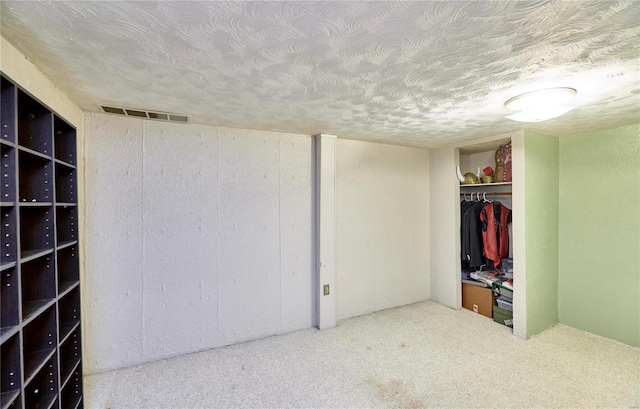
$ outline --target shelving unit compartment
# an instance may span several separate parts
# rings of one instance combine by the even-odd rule
[[[16,216],[17,212],[16,207],[12,206],[7,206],[9,207],[2,206],[0,211],[1,219],[1,226],[0,243],[1,247],[0,260],[0,266],[4,266],[17,261],[17,220]]]
[[[82,400],[82,369],[80,364],[74,371],[71,376],[67,383],[65,384],[61,393],[61,407],[66,408],[74,409],[83,407]]]
[[[1,277],[0,302],[1,307],[0,314],[0,327],[9,329],[10,328],[19,325],[19,290],[17,268],[13,267],[0,273]]]
[[[24,327],[23,332],[24,370],[24,374],[25,384],[36,373],[40,370],[45,362],[50,359],[57,345],[56,311],[54,305],[43,312]]]
[[[74,283],[79,281],[79,261],[77,247],[78,246],[74,245],[57,251],[58,275],[58,280],[59,288],[61,289],[70,283]]]
[[[18,166],[19,168],[19,201],[31,203],[34,202],[53,202],[53,170],[52,161],[46,159],[20,150]]]
[[[53,113],[44,106],[24,92],[18,89],[18,144],[22,146],[49,156],[52,156],[52,139]]]
[[[76,203],[76,186],[77,182],[75,169],[56,163],[56,202],[61,203]]]
[[[5,409],[22,409],[21,398],[19,392],[20,391],[16,391],[11,394],[7,394],[7,396],[2,396],[0,399],[0,408]]]
[[[63,337],[68,332],[69,328],[72,328],[80,322],[80,297],[79,288],[76,287],[58,301],[60,333]]]
[[[0,138],[11,143],[15,143],[15,134],[16,112],[15,97],[16,89],[15,85],[2,76],[1,81],[0,106],[1,111],[0,114],[1,118],[0,129]]]
[[[4,145],[0,145],[0,190],[1,194],[0,198],[0,202],[16,202],[16,179],[15,175],[16,169],[16,161],[15,154],[16,150],[12,147]]]
[[[54,134],[55,158],[75,166],[76,164],[76,132],[74,128],[66,122],[57,116],[54,116]]]
[[[24,320],[36,312],[50,301],[56,297],[55,266],[53,255],[50,255],[25,263],[21,265],[22,312]]]
[[[1,345],[1,359],[0,363],[1,367],[0,376],[0,399],[2,408],[8,407],[13,402],[15,402],[19,395],[21,386],[20,353],[20,348],[19,335],[17,333]]]
[[[0,73],[1,86],[0,91],[0,300],[0,409],[74,409],[83,406],[82,389],[79,259],[77,191],[77,132],[74,126],[42,103],[26,89]]]
[[[34,378],[26,385],[25,392],[25,404],[27,408],[38,408],[47,409],[58,406],[56,404],[58,396],[58,384],[57,359],[54,354],[40,370]]]
[[[60,347],[59,351],[60,361],[60,375],[61,383],[64,387],[72,374],[75,369],[76,371],[81,359],[81,351],[80,332],[77,327],[64,342]]]
[[[44,250],[53,249],[54,245],[54,233],[53,222],[54,220],[52,207],[38,208],[33,208],[23,207],[20,212],[20,240],[21,258],[26,258],[33,254]]]
[[[68,242],[77,240],[78,238],[77,230],[78,226],[77,212],[76,207],[56,207],[57,246],[61,245]]]

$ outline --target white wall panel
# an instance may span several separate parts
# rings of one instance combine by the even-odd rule
[[[336,278],[337,315],[340,319],[364,314],[376,310],[375,251],[375,199],[376,145],[357,141],[338,139],[336,149]]]
[[[336,245],[337,249],[336,288],[338,311],[338,320],[379,310],[428,299],[430,295],[429,260],[429,215],[428,150],[338,139],[337,148],[337,179],[336,198],[337,216]]]
[[[280,254],[279,231],[279,141],[277,137],[255,133],[251,136],[231,129],[219,132],[219,286],[220,330],[223,343],[228,344],[272,334],[278,332],[280,319]]]
[[[217,234],[218,222],[217,199],[217,133],[212,127],[144,121],[143,186],[144,260],[144,360],[152,360],[203,349],[219,344],[217,333],[218,321],[217,300],[218,284],[217,257]]]
[[[412,187],[411,192],[412,196],[411,203],[411,248],[410,269],[412,275],[409,280],[413,285],[410,290],[413,299],[431,299],[430,279],[431,275],[430,266],[430,217],[429,213],[430,201],[429,166],[429,150],[415,149],[411,151],[411,173]]]
[[[441,148],[430,151],[430,170],[429,177],[431,201],[430,214],[431,294],[433,300],[452,308],[461,308],[460,261],[460,248],[459,231],[460,227],[459,202],[459,184],[456,177],[455,170],[459,160],[459,156],[455,148]]]
[[[309,136],[155,122],[97,114],[86,114],[87,209],[85,237],[88,280],[84,297],[89,300],[84,312],[88,329],[85,343],[88,359],[84,372],[92,373],[308,327],[313,324],[314,308],[312,140]]]
[[[397,146],[387,146],[376,143],[375,148],[376,169],[374,174],[375,180],[375,200],[373,204],[375,215],[375,252],[376,310],[381,310],[411,303],[412,287],[410,265],[411,243],[411,218],[412,198],[410,149]]]
[[[313,190],[313,138],[282,134],[280,138],[280,238],[281,276],[281,319],[282,331],[289,331],[314,326],[316,309],[313,297],[315,286],[315,265],[313,255],[313,239],[314,235],[313,224],[314,217]]]
[[[84,254],[87,272],[83,287],[85,303],[83,309],[85,333],[84,344],[87,360],[84,365],[90,373],[95,368],[105,370],[143,362],[143,271],[142,254],[143,250],[142,183],[143,130],[142,121],[103,115],[87,114],[85,126],[85,141],[86,215],[84,231],[85,250]]]

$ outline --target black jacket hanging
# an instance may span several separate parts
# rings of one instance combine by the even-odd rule
[[[471,268],[479,267],[480,265],[485,264],[485,259],[483,255],[482,228],[480,221],[480,214],[485,203],[480,202],[467,202],[466,206],[461,205],[461,251],[462,261]]]

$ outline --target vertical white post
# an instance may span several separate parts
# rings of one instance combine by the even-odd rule
[[[337,326],[336,313],[335,282],[335,198],[336,194],[335,171],[335,150],[336,136],[332,135],[321,134],[315,136],[316,153],[316,240],[317,286],[316,290],[317,300],[317,325],[320,330]]]
[[[527,304],[526,237],[525,212],[525,139],[524,132],[520,132],[512,137],[512,211],[512,232],[514,272],[513,322],[513,334],[523,339],[527,339]]]

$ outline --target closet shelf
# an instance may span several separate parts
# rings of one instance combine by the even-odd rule
[[[498,182],[494,183],[490,183],[470,184],[460,184],[460,188],[482,187],[491,186],[508,186],[512,185],[512,182]]]

